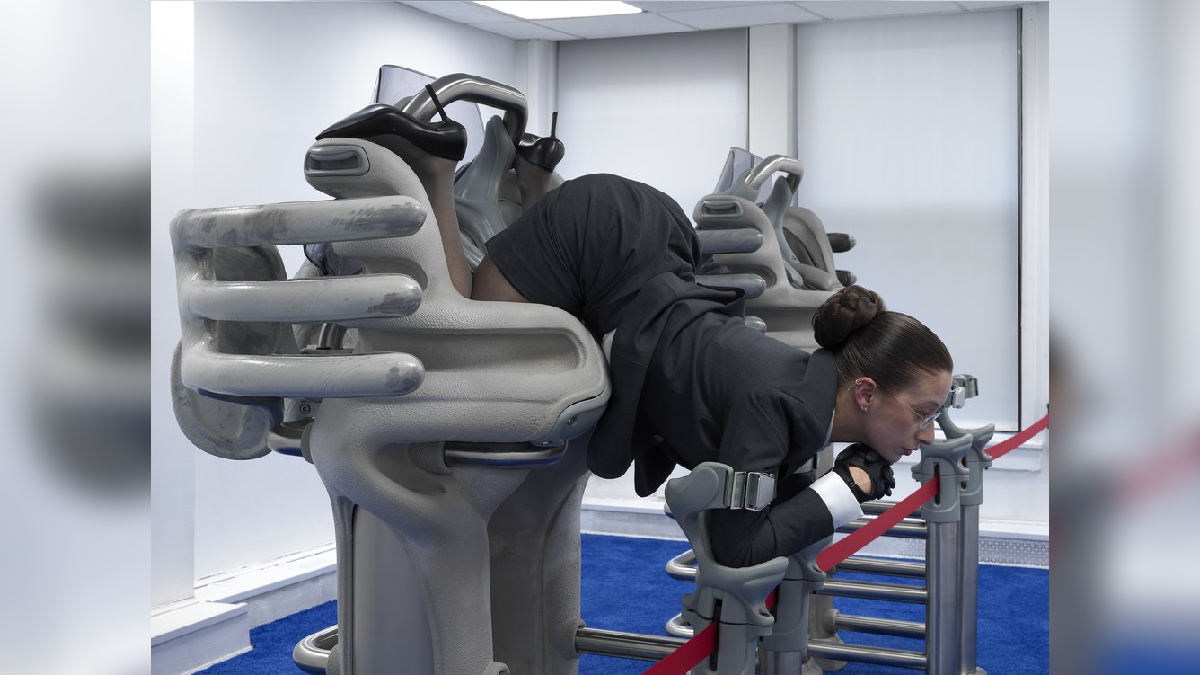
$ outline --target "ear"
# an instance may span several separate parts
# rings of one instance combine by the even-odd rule
[[[867,412],[875,399],[878,391],[878,387],[874,380],[868,377],[860,377],[855,379],[852,385],[852,390],[854,398],[854,404],[861,412]]]

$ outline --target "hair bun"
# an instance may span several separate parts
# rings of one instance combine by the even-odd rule
[[[883,300],[874,292],[857,285],[852,285],[837,292],[820,306],[813,316],[812,322],[817,343],[824,348],[835,349],[841,346],[854,331],[869,323],[879,313],[886,310]]]

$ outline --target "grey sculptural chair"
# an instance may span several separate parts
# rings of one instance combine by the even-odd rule
[[[571,673],[577,666],[574,638],[578,625],[578,508],[585,471],[580,441],[602,413],[609,393],[606,369],[599,347],[576,318],[545,306],[478,302],[462,298],[451,284],[430,201],[417,175],[394,152],[368,140],[328,137],[315,143],[306,156],[306,179],[334,201],[181,212],[173,223],[184,335],[175,379],[180,423],[205,450],[228,457],[251,457],[285,445],[312,461],[330,494],[335,515],[339,576],[339,642],[325,664],[329,672],[365,674],[405,672],[447,674],[517,672]],[[275,244],[327,244],[325,276],[308,264],[300,279],[284,280]],[[228,256],[248,259],[234,279],[221,277]]]

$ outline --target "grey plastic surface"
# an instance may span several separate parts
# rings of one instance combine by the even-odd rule
[[[778,652],[793,652],[803,656],[807,650],[809,602],[813,592],[823,587],[826,575],[816,564],[816,559],[820,552],[832,542],[832,537],[828,537],[789,557],[788,570],[780,586],[775,612],[776,621],[771,634],[763,638],[761,644],[763,649]],[[804,660],[800,657],[797,662]]]
[[[683,597],[683,619],[698,632],[717,619],[719,623],[716,669],[705,660],[691,672],[698,675],[751,675],[755,668],[757,639],[770,633],[774,618],[765,606],[765,597],[782,579],[790,564],[787,558],[779,557],[758,565],[742,568],[731,568],[718,564],[712,556],[707,534],[707,511],[728,504],[727,487],[732,470],[725,465],[705,461],[687,475],[667,481],[666,502],[691,543],[697,560],[696,589]]]
[[[186,437],[197,447],[214,456],[227,459],[252,459],[264,456],[271,451],[268,442],[272,430],[283,417],[283,399],[262,399],[242,404],[211,398],[183,385],[181,373],[181,342],[174,351],[170,375],[174,411],[177,422]]]
[[[693,217],[700,231],[711,229],[750,228],[762,235],[762,245],[755,251],[747,253],[713,255],[713,261],[734,274],[750,273],[763,277],[766,287],[761,295],[747,302],[747,311],[764,321],[771,336],[784,342],[803,349],[812,350],[817,348],[811,325],[812,314],[832,293],[794,288],[789,281],[778,239],[768,218],[753,202],[741,197],[718,192],[701,199],[693,210]]]
[[[454,291],[428,198],[413,171],[389,151],[366,141],[327,139],[314,148],[356,146],[369,167],[366,173],[308,172],[305,179],[336,201],[184,212],[173,225],[185,328],[176,379],[187,404],[201,387],[244,397],[217,401],[217,412],[243,415],[216,426],[185,404],[193,430],[209,431],[225,457],[249,456],[295,443],[294,429],[278,425],[284,397],[304,400],[312,422],[300,434],[300,444],[330,493],[335,515],[339,578],[339,645],[330,656],[329,671],[362,675],[398,672],[487,675],[508,671],[495,654],[509,653],[536,672],[572,673],[578,616],[578,508],[585,472],[584,443],[574,443],[555,465],[535,470],[447,465],[444,440],[552,448],[584,435],[602,412],[610,390],[601,350],[577,319],[558,309],[530,304],[473,302]],[[286,280],[275,245],[330,242],[332,276],[316,279],[312,265],[302,266],[300,282]],[[492,575],[514,582],[509,600],[492,596],[498,614],[494,625],[489,596]],[[298,351],[295,336],[305,344],[336,342],[339,349]],[[396,290],[396,297],[380,296],[379,280]],[[283,322],[313,319],[295,332]],[[255,316],[250,309],[262,302],[274,303]],[[520,635],[502,634],[517,624]]]
[[[306,175],[362,175],[369,171],[369,162],[359,146],[327,146],[319,148],[312,148],[306,153],[304,170]]]
[[[762,246],[763,236],[759,231],[749,228],[721,229],[700,230],[696,233],[700,243],[700,249],[703,254],[748,253],[755,251]]]
[[[575,318],[558,309],[536,305],[470,301],[459,296],[451,284],[435,222],[408,237],[364,244],[335,243],[336,259],[351,260],[366,272],[419,269],[424,280],[422,305],[408,317],[343,321],[358,351],[404,351],[420,358],[427,371],[422,387],[402,398],[324,399],[308,435],[309,454],[328,489],[356,506],[388,527],[356,530],[355,563],[339,563],[339,569],[352,569],[343,591],[354,607],[339,620],[357,634],[347,657],[367,672],[491,673],[510,665],[514,672],[570,673],[575,666],[574,637],[578,625],[578,509],[585,470],[583,441],[570,444],[559,460],[546,468],[494,468],[552,461],[554,452],[506,454],[505,447],[555,447],[586,432],[602,412],[608,395],[606,368],[598,345]],[[414,173],[385,150],[361,141],[373,169],[363,177],[309,177],[315,187],[338,198],[385,192],[412,195],[427,205],[428,199]],[[400,645],[385,636],[396,620],[424,621],[427,637]],[[501,450],[492,466],[447,466],[459,459],[487,463],[476,445]],[[412,664],[433,663],[429,672]]]
[[[313,429],[313,439],[333,439],[341,432],[348,441],[382,445],[389,442],[458,441],[489,443],[530,442],[554,446],[586,431],[586,424],[567,424],[572,417],[598,415],[609,397],[605,364],[597,344],[575,318],[561,310],[540,305],[473,301],[462,298],[450,283],[441,242],[434,221],[411,236],[372,242],[337,242],[333,246],[338,258],[352,260],[367,273],[419,269],[425,277],[422,306],[409,317],[343,321],[357,339],[358,351],[407,352],[423,362],[426,373],[421,387],[404,398],[326,400]],[[406,194],[428,205],[428,198],[414,173],[392,153],[367,141],[352,141],[362,146],[371,160],[372,171],[361,177],[310,177],[314,187],[340,199],[375,194]],[[337,429],[321,430],[327,413],[340,421]],[[381,419],[404,420],[391,427],[377,423]],[[519,386],[520,396],[514,396],[514,386]]]
[[[800,262],[785,236],[783,227],[785,215],[795,195],[795,186],[789,181],[789,177],[780,177],[775,182],[769,198],[761,207],[771,224],[780,247],[781,254],[784,258],[784,269],[788,276],[789,283],[798,288],[806,287],[805,281],[802,277],[798,268]]]
[[[463,234],[464,248],[473,270],[477,268],[484,256],[486,242],[507,225],[500,207],[499,196],[502,183],[512,165],[516,152],[515,146],[498,117],[492,117],[486,125],[484,143],[476,158],[454,184],[454,202],[460,230]]]
[[[760,297],[766,289],[767,283],[761,276],[751,273],[737,273],[735,274],[720,274],[696,275],[695,279],[698,284],[716,288],[729,288],[741,290],[745,298],[750,299]]]
[[[407,236],[418,230],[425,217],[425,209],[412,198],[393,196],[372,199],[191,210],[181,212],[171,224],[183,329],[180,380],[183,387],[239,397],[294,397],[363,396],[407,393],[420,384],[424,372],[419,361],[407,353],[367,354],[316,358],[298,353],[291,334],[278,323],[330,321],[349,315],[381,316],[411,312],[419,302],[419,288],[408,280],[385,278],[287,280],[275,245]]]

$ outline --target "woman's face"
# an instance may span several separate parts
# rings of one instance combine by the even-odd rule
[[[895,463],[900,457],[910,455],[922,445],[933,442],[936,423],[931,423],[922,429],[921,422],[937,411],[947,398],[952,382],[950,371],[942,371],[936,374],[926,373],[901,391],[890,391],[877,385],[866,418],[866,442],[890,463]]]

